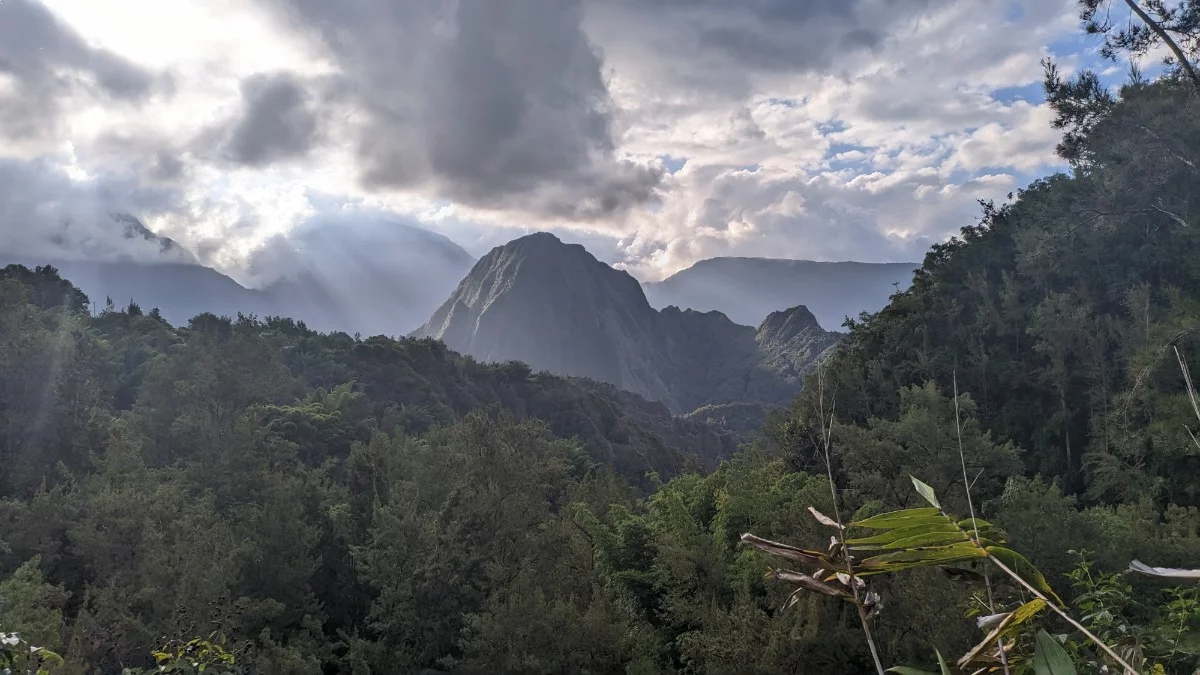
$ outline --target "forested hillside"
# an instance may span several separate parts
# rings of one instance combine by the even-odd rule
[[[670,306],[658,311],[650,306],[637,279],[596,259],[580,244],[566,244],[550,233],[538,232],[511,241],[488,252],[414,336],[437,338],[456,350],[484,361],[518,360],[553,373],[596,379],[663,403],[678,415],[709,405],[756,404],[762,409],[784,405],[800,391],[804,375],[813,368],[818,357],[836,342],[840,334],[824,330],[807,308],[789,304],[756,328],[734,323],[718,311],[701,312]]]
[[[784,673],[878,673],[861,626],[869,623],[880,664],[937,667],[935,653],[962,656],[989,630],[1008,627],[1006,659],[961,672],[1072,672],[1031,663],[1038,628],[1081,673],[1118,672],[1093,643],[1056,613],[1006,614],[1029,603],[1033,578],[1089,631],[1144,673],[1192,674],[1200,663],[1200,590],[1125,571],[1134,558],[1158,566],[1200,567],[1200,415],[1184,374],[1200,367],[1200,241],[1192,203],[1199,194],[1197,91],[1184,76],[1128,85],[1116,100],[1086,77],[1064,83],[1051,71],[1048,83],[1072,171],[1039,181],[1001,205],[986,204],[981,223],[929,253],[913,284],[879,313],[859,321],[789,410],[772,415],[760,436],[710,473],[701,465],[729,450],[729,438],[602,385],[535,374],[521,364],[482,366],[430,340],[395,341],[313,333],[290,321],[199,317],[178,330],[136,307],[88,318],[82,294],[47,270],[8,269],[0,289],[0,625],[66,656],[61,672],[118,672],[122,666],[151,666],[150,652],[166,641],[219,634],[245,672]],[[805,576],[808,594],[766,576],[779,559],[738,543],[744,532],[809,550],[789,553],[797,569],[845,547],[839,526],[810,508],[846,521],[927,505],[909,476],[933,486],[941,502],[908,518],[952,513],[1027,557],[1043,573],[983,576],[985,560],[870,577],[870,615]],[[904,564],[933,531],[923,530],[904,545],[879,537],[849,542]],[[697,411],[698,420],[740,412]]]

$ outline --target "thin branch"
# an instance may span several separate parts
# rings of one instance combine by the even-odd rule
[[[1190,227],[1189,223],[1179,215],[1165,209],[1155,204],[1151,204],[1151,207],[1169,217],[1178,224],[1186,228]]]
[[[1160,24],[1152,19],[1141,7],[1137,0],[1125,0],[1126,3],[1137,16],[1165,43],[1175,56],[1182,68],[1192,81],[1195,87],[1200,91],[1200,77],[1194,69],[1182,50],[1163,28]]]
[[[1188,396],[1194,412],[1198,420],[1200,420],[1200,402],[1198,402],[1195,388],[1186,363],[1178,347],[1173,345],[1174,350],[1179,364],[1184,377]],[[1200,448],[1200,442],[1189,428],[1184,425],[1195,444]]]
[[[982,549],[971,493],[972,482],[968,477],[963,446],[960,416],[959,391],[958,391],[956,370],[952,371],[955,418],[958,448],[962,472],[963,482],[972,523],[972,529],[976,546]],[[990,577],[985,569],[984,578],[989,610],[992,615],[996,613],[994,600]],[[998,642],[1000,659],[1005,675],[1011,675],[1007,657],[1007,651],[1001,638]]]
[[[822,434],[824,459],[831,495],[834,518],[838,522],[837,537],[844,555],[846,570],[856,609],[878,675],[886,675],[869,623],[869,617],[860,596],[849,549],[846,544],[845,527],[840,515],[839,501],[833,474],[830,452],[832,431],[835,419],[834,410],[830,411],[828,427],[826,427],[824,408],[824,370],[818,361],[817,377],[818,385],[818,411]],[[831,407],[836,407],[834,402]]]

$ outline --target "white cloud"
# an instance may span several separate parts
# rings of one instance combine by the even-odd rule
[[[1053,168],[1055,136],[1046,107],[1004,95],[1006,89],[1036,85],[1051,44],[1077,31],[1073,0],[818,1],[602,0],[408,4],[379,0],[203,0],[96,2],[92,0],[4,0],[0,8],[50,9],[63,48],[52,58],[8,48],[27,69],[0,75],[0,105],[21,118],[0,156],[62,173],[134,185],[144,193],[171,196],[143,209],[145,223],[193,248],[204,261],[237,273],[264,243],[322,214],[324,194],[417,219],[459,240],[473,253],[530,229],[552,229],[586,242],[605,258],[652,279],[713,255],[762,255],[821,259],[918,260],[926,247],[973,221],[977,198],[999,198],[1030,177]],[[63,86],[30,88],[54,72],[73,73]],[[673,174],[664,170],[665,156],[687,163]],[[43,125],[32,104],[55,112]],[[1085,56],[1055,54],[1071,64]]]

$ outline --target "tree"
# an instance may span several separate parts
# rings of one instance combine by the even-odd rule
[[[1115,60],[1122,52],[1134,57],[1143,56],[1158,45],[1165,46],[1173,55],[1166,60],[1167,65],[1174,65],[1188,77],[1196,88],[1200,91],[1200,75],[1195,70],[1190,57],[1200,46],[1200,3],[1195,0],[1124,0],[1124,3],[1140,22],[1127,22],[1123,26],[1112,18],[1111,11],[1114,0],[1079,0],[1080,12],[1087,34],[1104,35],[1103,56]]]

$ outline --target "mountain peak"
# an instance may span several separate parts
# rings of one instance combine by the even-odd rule
[[[528,234],[510,241],[505,246],[521,245],[527,243],[547,243],[562,244],[562,242],[555,234],[545,231],[540,231]]]
[[[806,331],[823,329],[815,316],[805,305],[798,305],[788,309],[771,312],[759,327],[759,332],[773,334],[787,339]]]
[[[510,241],[483,256],[451,296],[414,336],[441,339],[451,348],[485,361],[522,361],[539,370],[603,381],[667,405],[676,414],[708,404],[747,400],[774,405],[790,399],[799,390],[799,378],[807,365],[803,360],[837,338],[822,331],[810,312],[801,306],[774,318],[762,341],[751,326],[735,324],[724,313],[669,307],[658,313],[649,305],[639,283],[630,275],[595,259],[582,245],[564,243],[551,233],[539,232]],[[765,357],[780,363],[785,375],[765,364]]]
[[[657,317],[634,278],[597,260],[579,244],[565,244],[551,233],[539,232],[521,237],[494,249],[479,260],[451,296],[414,335],[441,339],[451,348],[486,361],[520,360],[535,368],[608,382],[675,407],[666,386],[655,377],[641,338],[653,332],[651,326]]]

